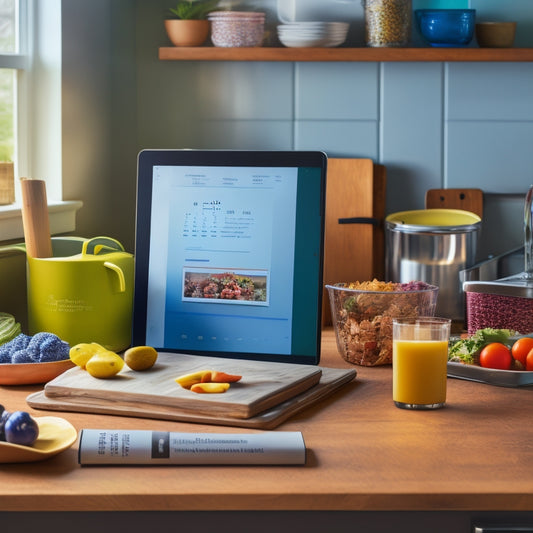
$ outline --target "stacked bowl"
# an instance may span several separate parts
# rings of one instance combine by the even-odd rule
[[[252,47],[261,46],[263,41],[264,31],[265,13],[259,12],[216,11],[209,14],[208,19],[211,23],[211,39],[214,45],[218,47]]]
[[[474,35],[476,11],[475,9],[416,9],[415,16],[418,28],[422,36],[431,46],[438,47],[458,47],[467,46],[472,40]]]
[[[349,26],[349,23],[339,22],[293,22],[279,25],[277,26],[278,36],[282,44],[288,47],[335,47],[343,44],[346,39]]]

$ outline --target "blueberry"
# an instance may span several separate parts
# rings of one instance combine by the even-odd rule
[[[40,332],[38,333],[37,333],[31,337],[29,342],[28,347],[31,350],[38,350],[42,342],[54,334],[47,332]]]
[[[28,345],[31,339],[31,337],[22,333],[4,345],[3,346],[10,350],[10,354],[21,349],[25,349]]]
[[[69,358],[70,345],[56,336],[51,336],[51,337],[44,339],[40,346],[40,351],[39,362],[47,362],[63,360]]]
[[[41,332],[36,334],[31,337],[26,349],[35,361],[38,362],[40,357],[40,347],[42,343],[50,334],[46,332]]]
[[[0,441],[4,441],[6,440],[5,433],[5,424],[11,413],[6,410],[5,410],[2,405],[2,411],[0,415]]]
[[[11,354],[9,350],[10,349],[2,349],[3,347],[4,346],[0,347],[0,364],[11,363]]]
[[[12,363],[12,354],[17,351],[23,350],[27,347],[30,341],[31,337],[21,333],[16,337],[10,341],[0,346],[0,363]]]
[[[36,361],[33,357],[31,353],[26,349],[22,349],[14,352],[13,353],[11,357],[11,362],[15,364],[30,363],[35,363]]]
[[[5,423],[5,437],[7,442],[20,445],[31,446],[37,439],[39,432],[39,428],[35,420],[31,416],[30,414],[24,411],[14,411],[7,419]]]
[[[62,340],[57,336],[49,332],[41,332],[34,335],[31,339],[27,347],[27,349],[36,362],[50,362],[68,359],[69,355],[70,345]]]

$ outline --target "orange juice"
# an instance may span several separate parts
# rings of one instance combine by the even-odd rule
[[[393,340],[393,400],[402,404],[427,405],[444,404],[446,397],[447,361],[448,353],[448,342],[437,340]]]

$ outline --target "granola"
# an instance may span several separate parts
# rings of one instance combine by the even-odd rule
[[[392,322],[394,318],[407,318],[434,314],[438,288],[423,282],[397,283],[373,280],[368,282],[357,282],[328,286],[332,308],[334,324],[336,331],[338,349],[346,361],[364,366],[388,365],[392,363]]]

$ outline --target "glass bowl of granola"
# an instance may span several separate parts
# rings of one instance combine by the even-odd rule
[[[392,363],[392,319],[397,318],[408,318],[420,316],[434,316],[439,287],[420,281],[414,281],[407,283],[386,282],[375,280],[369,281],[325,285],[328,291],[338,351],[346,361],[363,366],[387,365]]]

